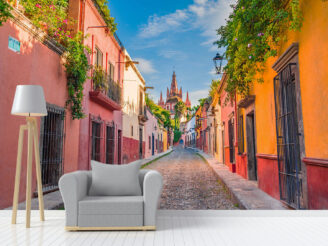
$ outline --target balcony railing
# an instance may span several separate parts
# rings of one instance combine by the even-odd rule
[[[148,119],[146,113],[146,106],[142,107],[139,108],[139,113],[138,117],[139,121],[139,124],[144,124]]]
[[[107,108],[111,110],[120,110],[122,109],[121,100],[122,96],[122,92],[121,87],[120,87],[118,82],[116,82],[112,79],[104,72],[100,66],[96,66],[93,70],[92,79],[93,84],[92,82],[93,87],[91,91],[89,93],[91,100],[92,100]]]
[[[121,90],[122,92],[121,88],[118,83],[113,80],[109,79],[108,81],[108,85],[107,96],[119,104],[121,104]]]
[[[92,93],[95,98],[96,94],[102,97],[102,102],[104,98],[105,96],[113,101],[118,105],[117,106],[116,108],[121,106],[122,91],[120,85],[119,87],[119,83],[110,78],[106,72],[104,72],[100,66],[96,66],[93,71],[92,82],[93,80],[93,91]],[[102,94],[102,96],[100,95],[98,94]]]

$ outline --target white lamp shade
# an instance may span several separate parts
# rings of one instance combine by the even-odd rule
[[[37,85],[17,85],[15,95],[12,107],[11,114],[15,115],[24,116],[46,116],[47,114],[46,103],[44,95],[43,89],[41,86]]]

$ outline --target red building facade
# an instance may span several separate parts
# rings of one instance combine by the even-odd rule
[[[225,90],[226,83],[227,77],[225,73],[221,80],[220,89],[219,89],[221,97],[220,96],[221,110],[221,120],[223,125],[224,137],[224,159],[225,165],[227,165],[232,172],[236,172],[236,153],[237,149],[236,132],[236,116],[235,109],[236,107],[235,102],[235,98],[232,98]]]

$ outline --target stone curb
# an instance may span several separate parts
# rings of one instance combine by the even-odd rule
[[[189,148],[196,152],[200,156],[204,159],[204,160],[212,169],[214,171],[221,182],[226,188],[229,193],[231,198],[233,202],[237,202],[239,204],[239,208],[250,210],[250,209],[267,210],[284,210],[289,209],[288,207],[278,200],[275,199],[257,187],[257,182],[247,180],[234,173],[230,172],[227,166],[221,164],[215,159],[211,156],[199,150],[194,148]]]

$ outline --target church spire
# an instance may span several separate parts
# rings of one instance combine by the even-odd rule
[[[158,105],[163,107],[164,105],[164,103],[162,95],[162,91],[161,90],[160,97],[160,98],[158,102]]]
[[[171,86],[171,95],[169,96],[173,96],[178,95],[178,88],[177,84],[175,71],[173,71]]]
[[[191,104],[189,98],[189,94],[187,90],[187,93],[185,105],[188,107],[191,107]]]

